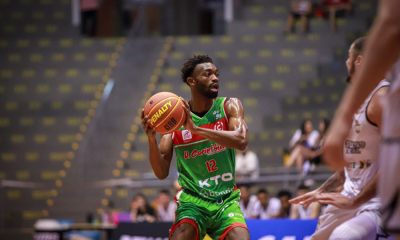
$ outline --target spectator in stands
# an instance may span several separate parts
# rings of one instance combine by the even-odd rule
[[[266,190],[262,189],[260,189],[257,195],[258,199],[257,203],[255,205],[253,218],[266,219],[275,218],[279,217],[281,208],[281,202],[279,199],[275,198],[270,198],[269,194]]]
[[[311,205],[304,209],[303,207],[298,204],[293,204],[291,208],[290,219],[314,219],[319,217],[321,209],[321,204],[317,202],[315,202],[311,204]],[[304,185],[300,185],[298,188],[297,192],[297,196],[301,196],[309,192],[309,188],[308,187]]]
[[[175,219],[176,204],[175,202],[171,200],[171,196],[169,191],[167,190],[161,190],[159,194],[159,204],[157,208],[157,213],[158,219],[159,221],[168,222],[173,222]]]
[[[279,213],[274,217],[279,218],[288,218],[290,217],[290,213],[291,205],[289,202],[289,199],[291,199],[291,194],[289,191],[285,190],[281,190],[277,195],[280,201],[281,209],[280,207]]]
[[[156,219],[156,214],[154,209],[148,204],[146,199],[144,195],[138,194],[131,202],[131,218],[133,222],[154,222]]]
[[[289,144],[292,149],[289,161],[285,164],[287,168],[288,167],[292,166],[295,162],[298,170],[301,170],[303,165],[304,161],[303,159],[299,157],[299,153],[300,149],[305,148],[309,149],[316,146],[318,143],[319,134],[318,131],[314,130],[312,124],[311,120],[307,119],[305,119],[302,123],[300,129],[296,130],[296,131],[291,140]]]
[[[239,188],[241,192],[240,196],[240,200],[239,205],[242,212],[244,216],[244,218],[248,219],[253,217],[254,214],[253,214],[255,206],[258,200],[256,196],[254,195],[250,195],[249,190],[249,186],[245,185],[240,185]]]
[[[288,164],[289,166],[295,162],[298,169],[302,169],[303,165],[306,160],[310,160],[311,170],[315,169],[315,165],[321,162],[321,157],[322,152],[321,148],[324,141],[324,138],[330,124],[330,119],[322,119],[319,124],[318,136],[313,146],[309,146],[300,144],[295,147],[291,153],[290,158]],[[303,172],[309,170],[303,168]]]
[[[241,179],[244,177],[249,177],[252,179],[257,179],[259,176],[259,161],[257,156],[254,152],[250,151],[249,151],[247,147],[244,151],[238,151],[238,152],[236,156],[236,165],[235,169],[236,173],[236,179]]]
[[[295,0],[291,2],[291,11],[289,16],[287,20],[287,27],[285,31],[286,34],[293,32],[294,26],[294,20],[296,19],[300,19],[303,33],[306,33],[308,29],[308,20],[310,16],[312,8],[312,5],[310,1],[306,0]]]
[[[329,12],[330,26],[332,32],[336,32],[337,28],[336,21],[336,15],[337,11],[344,10],[348,12],[351,12],[354,4],[353,0],[324,0],[323,3],[323,7]]]

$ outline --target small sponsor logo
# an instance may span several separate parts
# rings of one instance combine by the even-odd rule
[[[364,141],[350,141],[348,140],[345,142],[346,154],[361,154],[361,149],[365,148],[366,146],[366,142]]]
[[[234,213],[229,213],[228,216],[230,217],[234,217]]]
[[[188,130],[182,130],[182,134],[183,140],[187,140],[192,139],[192,135],[190,131]]]

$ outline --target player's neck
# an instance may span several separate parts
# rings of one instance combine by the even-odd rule
[[[191,111],[199,113],[208,111],[209,110],[210,110],[213,104],[213,99],[209,98],[199,95],[193,95],[192,93],[192,98],[190,102]]]

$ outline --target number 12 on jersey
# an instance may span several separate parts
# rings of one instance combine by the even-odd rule
[[[208,172],[210,172],[210,173],[215,171],[218,170],[218,167],[216,167],[217,164],[215,160],[210,160],[206,162],[206,167],[207,165]]]

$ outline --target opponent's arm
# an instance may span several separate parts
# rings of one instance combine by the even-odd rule
[[[149,121],[148,116],[144,116],[144,112],[142,110],[142,125],[148,137],[149,149],[149,153],[150,163],[154,172],[158,179],[162,180],[168,177],[170,165],[172,159],[173,153],[173,141],[171,137],[171,134],[161,135],[161,139],[159,147],[157,144],[156,133],[154,129],[149,127],[150,119]]]
[[[315,190],[293,199],[292,199],[288,201],[292,204],[299,204],[306,208],[313,202],[317,202],[318,201],[317,196],[319,194],[335,190],[338,187],[343,185],[345,181],[345,177],[344,170],[335,172],[327,181],[326,181],[317,189]]]
[[[228,148],[234,149],[245,150],[247,146],[248,140],[248,130],[244,120],[244,113],[242,105],[240,101],[236,98],[232,98],[225,104],[228,119],[229,123],[229,127],[230,131],[221,131],[203,128],[196,126],[193,121],[191,115],[190,111],[190,107],[188,103],[182,99],[183,104],[184,102],[184,107],[183,107],[187,117],[184,127],[194,133]]]
[[[384,76],[399,56],[400,50],[400,46],[399,42],[400,36],[400,1],[396,0],[381,0],[377,19],[371,30],[371,33],[365,47],[364,62],[356,73],[351,85],[347,89],[339,107],[330,129],[324,148],[324,153],[325,160],[333,169],[341,169],[345,164],[343,153],[343,143],[351,126],[351,119],[354,113],[378,83]]]

